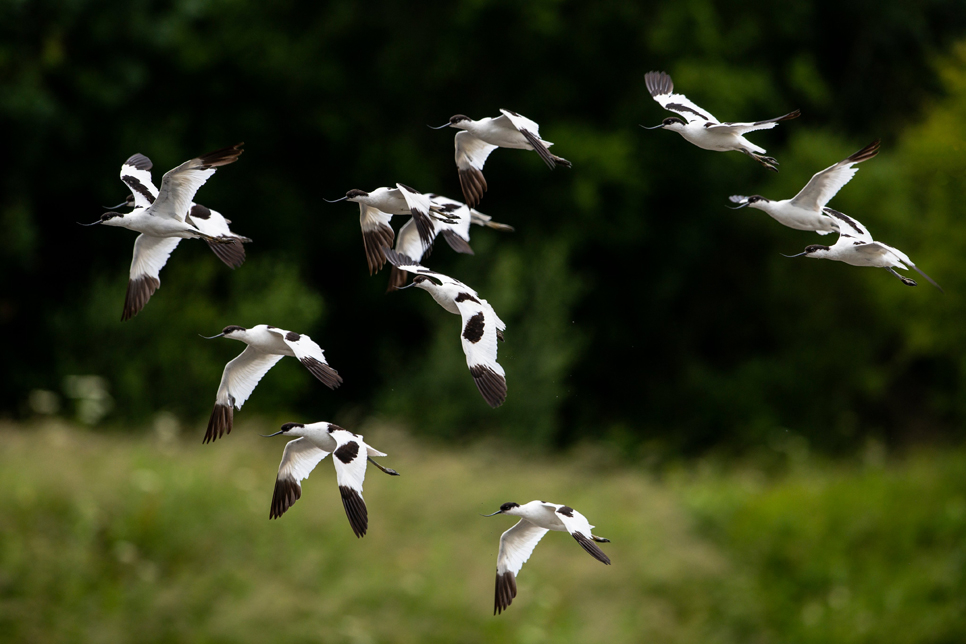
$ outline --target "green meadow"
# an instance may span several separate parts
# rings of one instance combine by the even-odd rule
[[[709,458],[653,471],[594,446],[549,456],[496,442],[480,442],[458,448],[417,441],[396,427],[362,426],[367,441],[390,454],[382,461],[402,474],[396,479],[369,468],[365,491],[370,517],[369,534],[356,540],[345,517],[328,459],[304,482],[302,499],[278,521],[268,520],[273,481],[285,439],[257,437],[272,427],[249,421],[213,445],[201,445],[200,435],[91,433],[63,424],[0,427],[0,642],[470,642],[853,643],[966,642],[966,451],[930,449],[894,457],[872,443],[862,457],[844,464],[814,457],[794,441],[738,465]],[[612,543],[603,545],[614,564],[607,568],[587,555],[565,533],[548,533],[520,574],[518,596],[504,615],[492,617],[495,564],[499,535],[515,522],[507,517],[481,518],[507,500],[525,502],[537,498],[570,504],[583,512]]]

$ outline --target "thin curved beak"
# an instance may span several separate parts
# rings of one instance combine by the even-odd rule
[[[204,339],[213,339],[221,337],[223,337],[225,333],[221,333],[214,336],[207,337],[199,334],[199,338],[200,337]]]
[[[444,124],[444,125],[436,127],[427,125],[427,127],[431,129],[436,130],[442,129],[450,126],[450,122],[448,122]]]
[[[662,128],[664,127],[663,123],[656,126],[650,127],[645,126],[641,125],[639,126],[645,129],[650,130]]]
[[[411,283],[405,286],[399,287],[395,290],[404,290],[409,288],[415,286],[415,282],[411,282]]]
[[[283,433],[281,430],[279,431],[269,435],[261,435],[259,436],[266,437],[272,437]]]
[[[75,222],[79,225],[84,226],[91,226],[99,224],[103,223],[102,222],[102,220],[98,220],[94,222],[87,224],[79,222]]]
[[[112,211],[119,208],[127,206],[127,200],[117,205],[109,207],[103,207],[107,210],[111,210]]]
[[[334,200],[328,200],[323,198],[323,202],[324,201],[328,203],[336,203],[347,199],[347,197],[342,197],[342,198]]]
[[[738,209],[743,208],[749,205],[750,202],[745,202],[735,207],[727,206],[726,205],[727,208],[732,209]]]
[[[779,253],[784,257],[789,258],[793,258],[801,256],[808,254],[807,253],[803,251],[803,252],[793,255],[786,255]]]
[[[502,514],[503,513],[502,510],[498,510],[498,511],[491,514],[483,515],[482,514],[479,516],[486,517],[490,517],[498,514]]]

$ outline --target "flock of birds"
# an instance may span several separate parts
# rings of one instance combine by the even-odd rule
[[[368,191],[353,188],[341,199],[359,204],[363,244],[370,274],[377,272],[388,262],[392,265],[388,292],[415,286],[427,291],[446,311],[462,317],[461,341],[469,370],[484,400],[494,409],[504,402],[508,391],[504,370],[496,359],[506,326],[488,302],[467,284],[422,266],[440,235],[455,252],[472,254],[469,231],[471,224],[513,231],[474,209],[488,188],[482,170],[488,156],[498,148],[534,150],[551,169],[572,164],[548,150],[553,144],[540,138],[538,124],[514,112],[502,109],[499,117],[476,120],[457,114],[439,128],[455,127],[455,158],[465,203],[434,194],[425,194],[401,183]],[[122,164],[120,176],[132,194],[93,223],[126,228],[140,233],[136,240],[121,321],[137,316],[160,285],[159,273],[181,239],[201,239],[232,269],[245,262],[245,243],[252,241],[229,230],[230,221],[218,212],[193,201],[197,190],[221,167],[234,163],[242,153],[242,143],[191,159],[164,174],[159,190],[151,180],[152,162],[142,154],[133,155]],[[911,287],[917,283],[893,270],[913,268],[938,288],[902,251],[873,240],[867,229],[855,219],[825,206],[857,172],[856,165],[877,155],[878,141],[816,174],[794,198],[774,202],[759,195],[729,197],[735,208],[759,208],[787,227],[824,234],[839,233],[835,245],[808,245],[800,256],[831,259],[854,265],[884,268]],[[328,422],[285,424],[274,435],[296,437],[284,447],[271,503],[270,519],[280,518],[301,496],[301,483],[328,454],[333,454],[338,486],[351,529],[358,538],[367,534],[368,514],[362,494],[367,462],[391,476],[399,473],[372,460],[386,455],[365,443],[362,436]],[[327,362],[322,349],[307,335],[263,324],[249,328],[231,325],[210,339],[223,337],[243,342],[248,346],[225,366],[203,442],[207,444],[231,432],[235,408],[239,410],[268,371],[284,356],[297,358],[316,379],[335,390],[343,380]],[[494,615],[506,609],[517,594],[516,577],[541,538],[550,530],[568,532],[586,552],[605,565],[612,562],[595,543],[609,540],[592,534],[588,519],[569,506],[533,500],[527,504],[504,503],[496,513],[519,517],[519,522],[502,534],[497,562]],[[681,94],[674,94],[672,80],[665,72],[650,72],[644,77],[648,91],[660,105],[684,118],[670,117],[654,128],[673,130],[700,148],[716,151],[739,151],[777,173],[778,160],[763,155],[766,151],[743,136],[801,116],[798,110],[777,118],[745,123],[721,122]],[[397,214],[412,217],[395,233],[389,222]]]

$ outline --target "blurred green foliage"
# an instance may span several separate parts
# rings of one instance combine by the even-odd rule
[[[657,481],[591,447],[551,457],[526,450],[511,455],[503,443],[475,444],[458,451],[429,446],[383,426],[364,426],[366,441],[390,453],[383,461],[402,473],[393,479],[370,468],[365,491],[370,519],[369,533],[359,541],[350,532],[328,459],[304,482],[302,498],[277,522],[267,518],[282,440],[257,438],[272,426],[248,422],[213,447],[179,441],[168,425],[138,437],[100,436],[55,425],[0,430],[0,642],[521,642],[815,643],[832,644],[959,642],[966,638],[966,455],[961,450],[923,452],[896,463],[884,460],[881,446],[869,450],[863,464],[829,466],[805,454],[795,441],[777,444],[773,457],[722,468],[710,460]],[[549,533],[520,573],[518,597],[502,616],[492,617],[494,570],[500,534],[514,523],[506,517],[479,518],[507,501],[526,502],[533,497],[568,503],[582,511],[612,543],[604,545],[614,564],[606,568],[583,553],[566,534]]]
[[[285,360],[261,384],[244,411],[349,420],[375,413],[400,417],[418,431],[447,438],[493,432],[540,445],[565,445],[587,435],[662,458],[717,447],[741,451],[788,427],[825,451],[855,449],[870,434],[891,442],[961,439],[966,413],[961,262],[966,241],[956,207],[963,202],[966,13],[958,0],[764,3],[699,0],[668,3],[465,0],[434,7],[385,2],[267,3],[238,0],[109,3],[40,1],[0,3],[0,114],[8,162],[0,182],[0,330],[10,339],[0,389],[2,414],[24,417],[31,390],[57,390],[67,374],[96,374],[108,380],[116,405],[105,421],[123,428],[167,409],[201,426],[212,404],[220,367],[242,347],[198,340],[228,324],[268,323],[313,335],[346,383],[329,393]],[[418,291],[383,296],[386,274],[367,276],[354,205],[325,205],[320,198],[399,182],[457,197],[451,132],[427,130],[457,112],[477,118],[511,108],[533,118],[575,168],[549,173],[534,155],[502,150],[487,163],[489,189],[480,210],[517,228],[513,235],[474,229],[473,258],[438,248],[428,263],[476,287],[509,325],[499,358],[508,372],[509,401],[496,412],[482,404],[460,356],[456,320]],[[119,323],[133,233],[75,227],[127,193],[114,174],[130,153],[146,153],[159,173],[198,153],[244,140],[248,153],[204,187],[197,200],[224,212],[237,232],[254,238],[246,265],[231,273],[199,243],[184,242],[161,274],[162,288],[134,321]],[[760,212],[725,210],[730,193],[791,197],[811,175],[880,136],[884,149],[830,205],[864,222],[876,237],[903,249],[948,292],[905,288],[883,272],[779,257],[816,241],[815,235],[784,229]],[[700,151],[669,132],[639,130],[666,117],[641,81],[651,68],[669,71],[679,90],[723,119],[770,117],[800,107],[804,117],[753,137],[782,162],[782,174],[772,176],[744,157]]]

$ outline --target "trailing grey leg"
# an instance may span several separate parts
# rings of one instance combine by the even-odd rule
[[[892,268],[888,267],[886,270],[896,277],[906,285],[909,286],[917,286],[917,282],[911,278],[903,276],[899,274]]]
[[[390,475],[395,476],[399,476],[400,474],[391,468],[387,468],[381,465],[371,458],[367,456],[367,460],[374,465],[379,469],[384,472]]]
[[[605,538],[594,535],[590,535],[594,542],[609,543],[610,541],[611,540]]]
[[[758,155],[746,149],[741,148],[741,151],[765,167],[777,173],[779,168],[775,167],[779,164],[775,158]]]

